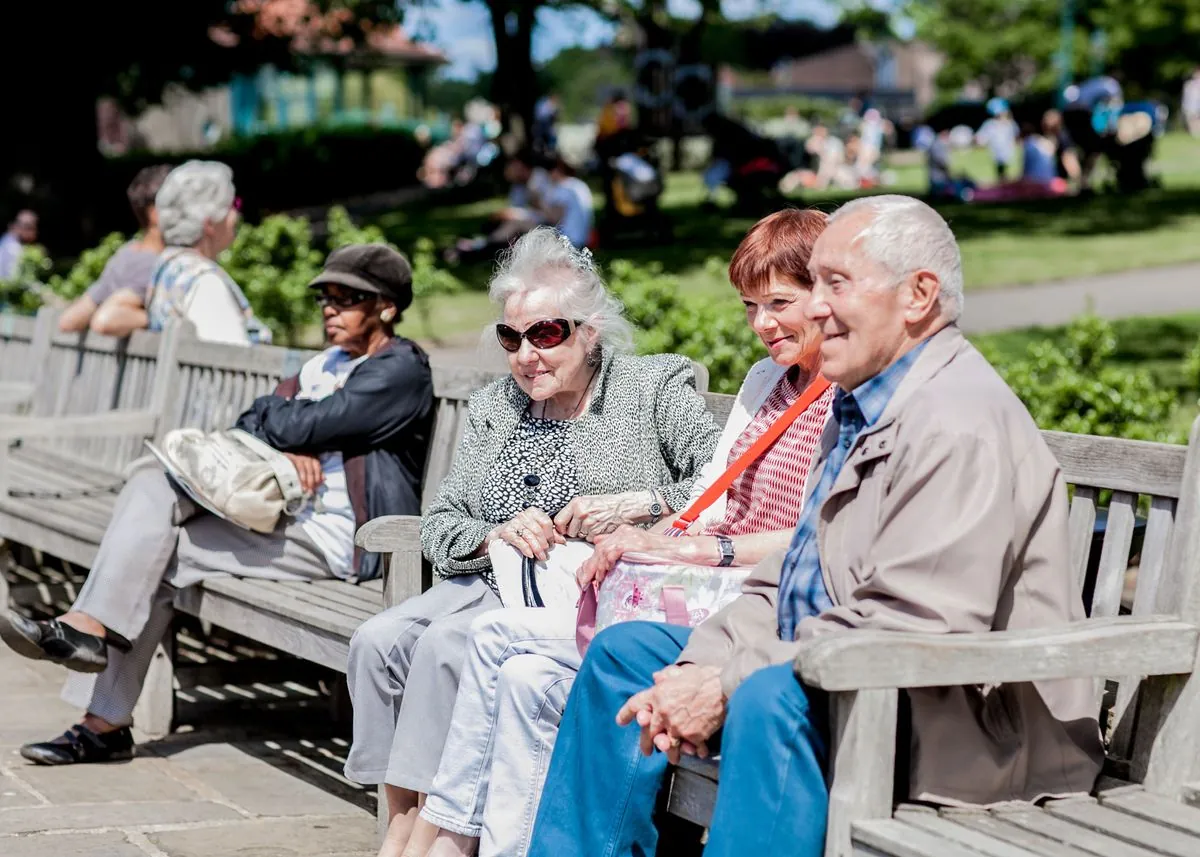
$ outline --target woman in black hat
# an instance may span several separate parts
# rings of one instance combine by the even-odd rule
[[[322,309],[328,349],[306,362],[297,376],[283,381],[273,395],[259,397],[236,425],[286,455],[295,466],[303,488],[317,500],[294,517],[283,516],[272,534],[254,533],[198,508],[157,466],[140,468],[124,486],[85,584],[70,611],[59,618],[36,623],[13,613],[0,617],[0,636],[19,655],[54,661],[78,673],[100,673],[92,683],[68,682],[68,695],[87,709],[83,720],[55,740],[21,747],[23,757],[45,765],[128,759],[133,753],[132,713],[154,651],[170,624],[175,590],[218,575],[300,581],[335,578],[363,580],[380,576],[380,556],[357,553],[352,544],[356,527],[375,516],[420,513],[420,485],[433,416],[432,378],[426,355],[412,342],[396,337],[393,328],[412,300],[411,269],[404,256],[383,244],[348,246],[333,252],[311,286]]]

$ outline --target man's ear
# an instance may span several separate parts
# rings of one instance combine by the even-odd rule
[[[940,301],[941,287],[940,280],[936,274],[927,270],[919,270],[910,275],[907,286],[908,294],[908,305],[905,312],[905,320],[912,325],[918,323],[930,317],[931,310],[935,313],[940,312]]]

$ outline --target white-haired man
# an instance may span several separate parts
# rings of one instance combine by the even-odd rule
[[[963,302],[960,253],[947,223],[926,204],[903,196],[877,196],[851,202],[834,214],[811,255],[814,285],[807,314],[823,328],[822,372],[839,387],[806,504],[789,550],[758,565],[738,600],[697,628],[631,622],[606,629],[592,641],[565,712],[538,816],[531,856],[654,853],[657,835],[651,817],[668,760],[683,752],[721,751],[721,775],[705,857],[747,854],[820,855],[826,827],[827,708],[819,693],[798,683],[790,665],[804,641],[817,635],[867,629],[946,633],[1055,626],[1083,617],[1082,601],[1068,564],[1067,499],[1062,473],[1025,408],[956,326]],[[1091,682],[1067,681],[986,688],[962,687],[911,691],[910,798],[927,801],[978,804],[1088,791],[1099,773],[1102,751]]]

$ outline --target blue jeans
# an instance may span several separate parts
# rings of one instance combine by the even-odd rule
[[[618,727],[614,715],[629,697],[653,684],[652,673],[675,661],[689,638],[690,628],[632,621],[605,629],[592,642],[568,701],[543,792],[529,857],[646,857],[655,853],[658,836],[652,817],[667,767],[666,755],[658,752],[647,758],[640,753],[638,726]],[[814,704],[787,664],[758,670],[738,687],[729,703],[724,729],[720,735],[721,773],[705,856],[720,857],[758,853],[818,857],[823,851],[828,798],[825,777],[827,736],[825,700],[814,693]]]

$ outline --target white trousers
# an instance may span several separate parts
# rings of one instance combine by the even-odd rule
[[[420,815],[428,821],[460,834],[480,837],[479,857],[524,857],[528,850],[540,796],[566,700],[581,661],[575,638],[575,610],[556,608],[507,608],[484,613],[472,623],[467,653],[442,760]]]

